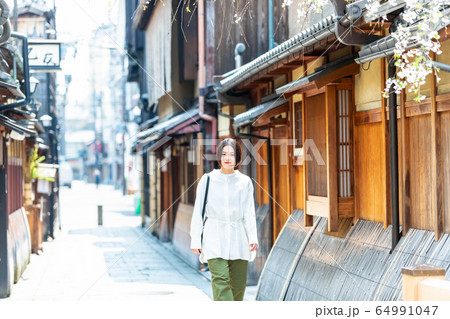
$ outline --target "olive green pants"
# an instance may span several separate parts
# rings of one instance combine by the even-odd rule
[[[211,281],[214,301],[241,301],[243,300],[246,287],[247,275],[248,261],[239,259],[235,260],[228,260],[219,258],[208,259],[208,264],[211,276]]]

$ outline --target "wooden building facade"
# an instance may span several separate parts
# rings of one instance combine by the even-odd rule
[[[205,66],[206,84],[204,113],[214,119],[206,119],[200,115],[199,100],[199,83],[198,68],[199,62],[198,9],[196,1],[172,1],[163,5],[161,1],[151,1],[144,11],[145,0],[138,2],[133,24],[134,32],[144,32],[145,44],[145,65],[148,75],[141,79],[145,84],[148,95],[148,108],[154,110],[153,118],[142,124],[133,148],[141,164],[141,208],[142,224],[150,228],[152,234],[162,241],[172,241],[174,246],[183,257],[194,265],[199,266],[198,256],[191,252],[189,231],[198,181],[204,173],[218,167],[215,158],[214,150],[220,139],[231,136],[229,132],[225,135],[221,134],[222,128],[230,125],[230,120],[219,115],[218,102],[213,86],[216,75],[225,73],[235,68],[235,48],[238,43],[243,43],[247,49],[240,53],[242,61],[249,61],[269,50],[269,41],[282,42],[288,38],[287,10],[281,10],[282,0],[274,1],[273,21],[278,22],[273,38],[269,39],[267,29],[269,24],[267,2],[255,1],[218,1],[204,0],[205,14]],[[233,112],[237,113],[245,109],[235,105]],[[253,37],[256,32],[259,36]]]
[[[199,107],[198,46],[197,15],[193,1],[184,3],[193,14],[174,1],[162,6],[160,1],[151,1],[147,10],[142,9],[145,1],[139,1],[133,27],[145,33],[145,64],[150,75],[142,80],[141,93],[149,94],[146,107],[154,115],[142,123],[134,147],[142,166],[141,192],[143,225],[149,226],[153,234],[163,241],[171,241],[184,258],[197,266],[198,257],[190,251],[189,223],[191,219],[197,182],[202,175],[215,167],[213,147],[197,145],[203,139],[233,137],[239,138],[250,161],[242,163],[240,170],[251,177],[254,183],[261,257],[249,274],[257,281],[267,261],[284,263],[275,252],[277,244],[287,248],[287,229],[294,213],[303,215],[294,217],[308,233],[297,240],[309,240],[318,225],[326,238],[339,237],[360,221],[382,225],[384,230],[392,228],[389,123],[388,105],[382,94],[388,74],[388,62],[393,42],[388,28],[403,9],[402,5],[394,8],[387,3],[380,7],[377,15],[389,17],[384,24],[374,23],[364,13],[364,9],[340,0],[331,1],[321,14],[310,15],[305,23],[299,25],[292,9],[280,10],[282,1],[274,1],[275,18],[278,24],[272,40],[268,35],[269,26],[265,17],[268,10],[266,2],[256,1],[220,2],[205,0],[205,26],[206,98],[205,112],[216,119],[215,123],[202,117]],[[398,147],[400,225],[404,236],[412,229],[434,232],[437,241],[450,231],[448,196],[449,181],[446,118],[449,76],[441,71],[441,81],[438,85],[431,76],[421,91],[428,97],[420,103],[413,101],[414,96],[405,93],[397,97]],[[449,64],[447,36],[440,25],[443,53],[435,58],[438,62]],[[242,52],[235,46],[241,41],[248,48]],[[303,242],[297,249],[305,249],[309,242]],[[236,21],[224,18],[236,14]],[[243,66],[234,63],[241,58]],[[269,48],[271,42],[280,44]]]
[[[286,227],[292,227],[294,211],[304,216],[295,218],[304,235],[293,255],[297,255],[294,266],[303,263],[306,268],[307,260],[301,260],[303,251],[315,245],[310,241],[319,222],[323,238],[345,236],[358,221],[368,221],[392,229],[390,161],[389,118],[387,101],[382,95],[388,74],[388,64],[395,42],[389,32],[389,26],[402,9],[389,7],[387,3],[379,9],[379,16],[386,14],[390,20],[385,24],[372,23],[364,14],[357,19],[357,31],[351,23],[346,30],[340,30],[344,24],[342,20],[350,15],[350,6],[340,1],[333,1],[334,11],[318,22],[312,24],[284,43],[231,73],[219,82],[216,89],[221,95],[250,96],[252,107],[234,117],[233,133],[244,138],[251,138],[260,158],[252,157],[258,205],[270,205],[272,222],[271,234],[274,244],[268,262],[271,272],[260,278],[260,300],[269,300],[271,296],[267,295],[274,283],[273,272],[291,268],[283,262],[282,253],[295,237]],[[414,94],[404,93],[397,97],[398,147],[400,225],[404,237],[413,229],[433,232],[436,241],[445,241],[449,233],[448,186],[448,151],[446,119],[449,74],[441,70],[439,84],[431,74],[420,91],[427,96],[422,102],[414,102]],[[444,24],[436,27],[440,33],[443,53],[433,58],[447,66],[450,60],[448,35]],[[285,289],[280,300],[315,300],[320,295],[304,293],[299,285],[292,298],[287,298]],[[286,279],[285,285],[294,285],[295,273],[276,273]],[[258,142],[269,143],[269,147],[262,147]],[[445,15],[449,15],[448,8],[442,8]],[[347,253],[343,245],[341,254]],[[234,106],[243,104],[241,99]],[[362,256],[354,255],[355,261]],[[396,250],[393,243],[390,251]],[[229,102],[227,108],[233,107]]]

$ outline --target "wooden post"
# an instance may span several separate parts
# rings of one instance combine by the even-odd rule
[[[402,270],[402,281],[403,301],[418,301],[419,297],[418,284],[422,281],[431,277],[439,279],[445,279],[445,269],[430,265],[422,264],[403,267]]]
[[[352,118],[353,134],[352,144],[353,152],[352,157],[353,155],[353,175],[354,185],[353,191],[354,205],[354,211],[353,224],[355,224],[359,218],[360,214],[359,207],[360,197],[358,189],[359,185],[359,176],[360,174],[358,170],[357,151],[357,142],[356,144],[357,139],[356,118],[356,102],[354,85],[355,81],[355,74],[352,78],[352,97],[353,101],[351,105],[353,114]]]
[[[303,181],[304,195],[303,199],[304,219],[304,226],[313,226],[313,216],[307,214],[307,207],[306,203],[308,198],[307,167],[307,155],[305,150],[308,150],[307,143],[307,134],[306,127],[307,123],[306,119],[307,115],[306,110],[306,96],[304,92],[302,95],[302,119],[303,151],[304,149],[303,156]]]
[[[295,210],[294,203],[294,195],[293,193],[295,189],[295,179],[293,178],[295,174],[293,165],[294,147],[290,142],[287,146],[288,152],[287,156],[288,164],[287,162],[288,168],[288,181],[284,182],[287,183],[289,189],[288,198],[288,213],[292,215],[294,208]],[[287,122],[286,126],[288,131],[287,133],[287,137],[290,141],[295,138],[295,134],[293,133],[293,129],[295,126],[295,121],[291,120],[293,119],[294,107],[293,98],[289,98],[289,110],[287,114]],[[288,83],[292,82],[292,72],[287,73]]]
[[[337,147],[336,109],[336,87],[332,85],[328,85],[326,88],[326,138],[327,160],[327,185],[329,206],[328,221],[328,231],[333,232],[338,231],[338,206],[337,183],[337,163],[336,159]]]
[[[436,79],[434,73],[431,76],[431,154],[431,177],[432,181],[431,190],[432,212],[436,219],[435,228],[435,240],[438,241],[443,231],[444,226],[443,215],[443,199],[442,192],[443,188],[442,183],[442,168],[441,137],[441,126],[439,117],[437,112],[436,97]],[[435,59],[435,55],[433,52],[430,58]]]

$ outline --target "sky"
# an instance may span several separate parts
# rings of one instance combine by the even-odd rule
[[[92,30],[98,29],[101,25],[112,21],[117,23],[119,11],[119,0],[34,0],[34,2],[42,1],[50,8],[56,7],[56,23],[57,39],[67,44],[75,44],[77,53],[75,59],[69,56],[66,61],[61,61],[62,74],[72,74],[72,83],[69,89],[69,102],[76,105],[81,103],[89,89],[89,76],[91,73],[88,68],[89,64],[89,50],[88,43]],[[7,0],[11,14],[13,11],[14,0]],[[17,0],[18,5],[24,2],[32,2],[29,0]],[[73,53],[75,49],[69,50]]]
[[[117,9],[119,5],[119,0],[33,0],[36,2],[42,1],[50,8],[56,7],[57,16],[56,18],[57,30],[61,37],[75,39],[85,36],[89,31],[94,29],[103,23],[108,21],[108,18],[117,19]],[[10,12],[12,13],[13,9],[14,0],[6,0],[6,1],[10,8]],[[32,0],[17,0],[18,4],[30,2]]]
[[[90,99],[86,95],[89,91],[91,73],[89,69],[89,51],[88,42],[92,31],[99,28],[103,24],[113,21],[117,21],[118,1],[114,0],[56,0],[56,26],[58,39],[67,43],[72,43],[76,42],[77,53],[75,59],[69,57],[62,63],[63,73],[68,73],[72,74],[72,82],[69,91],[68,99],[69,103],[68,107],[70,112],[70,107],[80,107],[86,99]],[[53,6],[53,0],[49,1]]]

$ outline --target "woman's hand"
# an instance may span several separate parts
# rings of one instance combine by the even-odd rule
[[[250,250],[251,252],[256,250],[258,248],[258,244],[257,243],[254,243],[250,244]]]
[[[201,249],[191,249],[192,251],[193,252],[197,254],[201,254]]]

